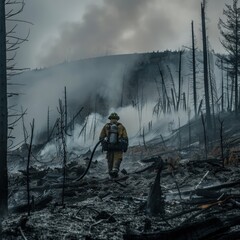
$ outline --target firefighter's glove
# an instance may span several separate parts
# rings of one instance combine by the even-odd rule
[[[126,152],[128,148],[128,139],[122,138],[121,138],[119,139],[119,143],[123,152]]]

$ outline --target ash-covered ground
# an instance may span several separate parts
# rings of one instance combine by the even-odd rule
[[[30,192],[31,198],[30,205],[31,211],[28,217],[26,177],[25,169],[16,169],[16,161],[23,167],[26,163],[28,148],[23,147],[11,153],[9,160],[12,170],[9,177],[9,216],[4,219],[2,226],[2,239],[40,239],[160,239],[239,239],[240,233],[238,217],[240,213],[240,171],[239,167],[240,151],[240,134],[237,134],[237,120],[235,124],[226,122],[223,140],[217,137],[209,143],[207,153],[202,131],[193,126],[189,141],[189,126],[187,125],[175,132],[168,139],[156,138],[144,144],[130,147],[125,155],[121,167],[120,177],[112,181],[108,178],[105,154],[98,148],[95,154],[90,168],[86,176],[78,182],[77,180],[84,172],[89,162],[91,151],[78,156],[73,153],[68,153],[67,173],[63,198],[63,172],[61,164],[61,156],[57,156],[53,159],[48,159],[48,163],[42,164],[37,158],[38,146],[34,147],[30,172]],[[155,181],[158,172],[160,172],[160,188],[161,201],[156,202]]]

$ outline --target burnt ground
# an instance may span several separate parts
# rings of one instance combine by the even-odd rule
[[[121,166],[122,170],[117,180],[110,180],[106,172],[107,166],[103,155],[100,150],[96,153],[88,174],[80,181],[75,180],[84,172],[89,160],[90,152],[71,161],[67,167],[67,175],[65,187],[64,202],[62,202],[62,168],[56,166],[52,167],[33,165],[31,169],[31,197],[31,215],[27,215],[26,201],[27,197],[26,184],[26,174],[23,170],[10,173],[10,215],[3,221],[2,230],[2,239],[40,239],[159,239],[160,234],[165,239],[240,239],[240,230],[238,217],[240,213],[240,177],[239,161],[240,157],[239,136],[231,123],[231,127],[225,126],[224,145],[223,153],[220,144],[220,140],[214,140],[209,146],[206,159],[204,143],[198,140],[201,134],[192,132],[192,140],[193,144],[189,146],[187,138],[188,133],[183,127],[181,135],[177,132],[171,138],[164,141],[157,139],[148,143],[144,146],[132,146],[125,155]],[[156,204],[162,205],[159,212],[148,204],[155,201],[150,193],[158,171],[159,155],[163,159],[163,163],[160,177],[161,195],[162,201]],[[197,227],[197,233],[191,233],[194,225],[201,223]],[[24,151],[20,149],[17,155],[21,155]],[[175,141],[175,145],[169,145]],[[182,143],[180,147],[178,140]]]

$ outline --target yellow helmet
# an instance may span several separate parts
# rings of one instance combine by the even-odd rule
[[[109,119],[114,119],[119,120],[120,118],[117,113],[114,112],[110,114],[108,118]]]

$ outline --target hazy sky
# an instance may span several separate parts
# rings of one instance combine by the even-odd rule
[[[140,52],[158,51],[163,51],[167,49],[174,50],[181,49],[183,45],[190,46],[191,42],[191,20],[194,20],[195,26],[195,31],[199,48],[201,48],[201,37],[200,10],[201,0],[67,0],[25,0],[26,5],[24,11],[16,18],[31,21],[34,25],[23,24],[18,27],[19,35],[24,36],[30,27],[30,34],[29,41],[24,44],[18,52],[17,61],[19,66],[34,68],[54,65],[62,62],[104,55]],[[232,4],[232,0],[207,0],[208,33],[211,45],[216,52],[223,51],[219,41],[219,32],[217,25],[219,18],[222,14],[225,3]]]

